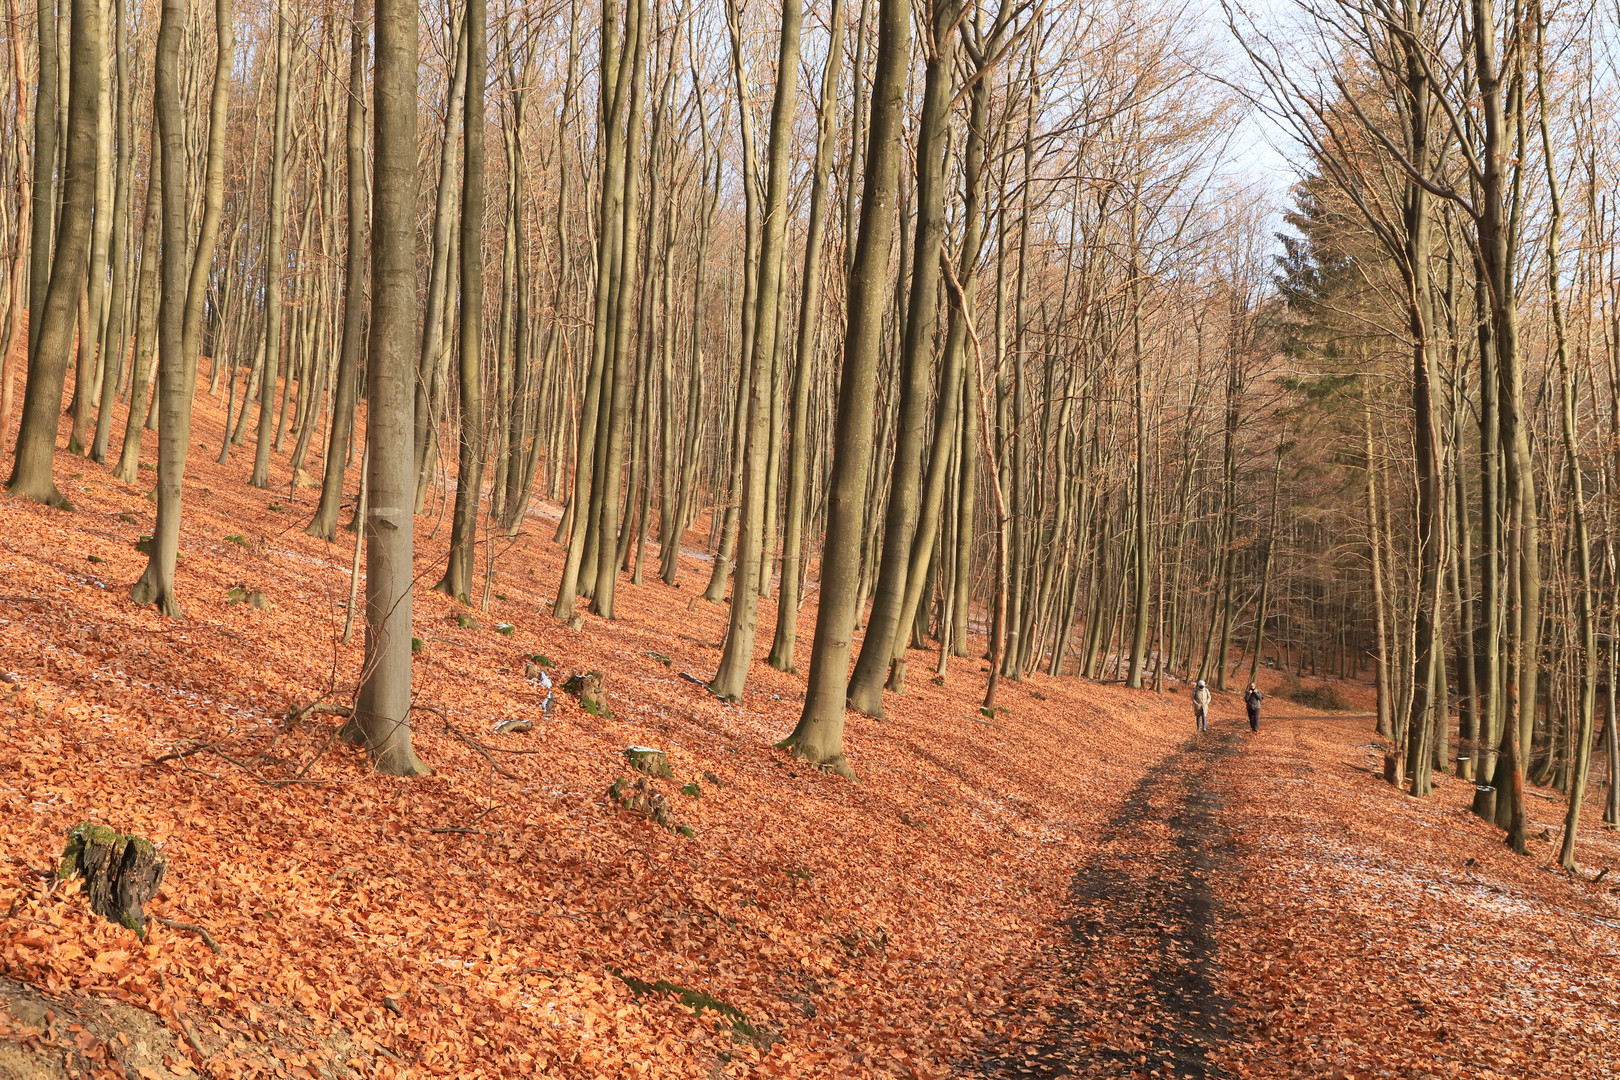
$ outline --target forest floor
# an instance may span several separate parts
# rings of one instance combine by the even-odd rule
[[[540,503],[513,544],[500,543],[487,612],[427,591],[443,564],[449,521],[440,496],[418,522],[416,747],[435,772],[415,781],[380,776],[335,735],[340,717],[299,709],[351,700],[363,637],[341,645],[353,537],[328,544],[303,535],[314,502],[277,460],[268,492],[246,486],[250,451],[215,465],[222,417],[199,402],[178,583],[188,619],[174,623],[127,601],[152,519],[150,468],[133,487],[63,453],[57,473],[75,511],[0,502],[0,1077],[387,1077],[1552,1076],[1620,1076],[1620,881],[1551,872],[1562,804],[1533,797],[1532,858],[1513,857],[1466,808],[1471,785],[1440,777],[1433,799],[1414,802],[1381,782],[1365,716],[1314,714],[1281,702],[1251,737],[1235,695],[1218,695],[1212,732],[1194,738],[1184,687],[1162,694],[1041,674],[1003,685],[995,718],[978,716],[983,661],[956,658],[936,683],[932,656],[913,654],[908,693],[886,698],[887,721],[850,716],[846,738],[858,784],[818,772],[773,749],[800,711],[804,678],[757,664],[742,704],[725,705],[701,686],[717,665],[727,609],[697,600],[710,568],[694,529],[677,587],[621,581],[616,619],[569,630],[547,612],[560,567],[555,504]],[[146,940],[99,918],[53,872],[69,828],[87,818],[162,841],[170,865]],[[646,782],[686,834],[617,807],[608,794],[633,744],[666,750],[676,777]],[[549,716],[526,666],[540,656],[554,675],[600,668],[613,716],[593,716],[560,693]],[[1594,792],[1578,854],[1590,872],[1620,864],[1616,834],[1600,830]],[[529,733],[494,734],[502,719],[534,720]],[[814,591],[800,621],[805,665]],[[770,599],[761,604],[762,639],[776,619]],[[270,609],[235,601],[257,589]]]

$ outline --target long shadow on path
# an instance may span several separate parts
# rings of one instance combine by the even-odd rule
[[[1059,971],[1042,973],[1057,982],[1055,1000],[1027,1010],[1014,1024],[1023,1034],[991,1046],[975,1064],[977,1074],[1005,1080],[1150,1076],[1206,1080],[1223,1075],[1208,1060],[1211,1049],[1227,1037],[1226,1003],[1214,991],[1215,914],[1209,879],[1229,866],[1233,842],[1220,814],[1227,783],[1221,773],[1241,741],[1234,731],[1213,731],[1188,741],[1147,772],[1096,841],[1096,851],[1075,875],[1066,925],[1068,931],[1052,959]]]

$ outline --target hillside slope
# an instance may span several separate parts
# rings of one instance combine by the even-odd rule
[[[618,621],[568,629],[547,614],[561,555],[550,541],[557,507],[540,507],[510,548],[502,540],[487,614],[418,588],[417,744],[434,775],[410,782],[371,774],[360,752],[334,738],[342,717],[307,706],[345,706],[358,676],[361,631],[341,645],[352,537],[330,545],[305,537],[309,492],[247,488],[244,457],[216,466],[220,416],[200,403],[178,580],[188,620],[172,623],[127,601],[153,505],[91,463],[58,459],[71,513],[0,498],[0,884],[1,1051],[29,1056],[37,1075],[113,1076],[135,1060],[108,1007],[155,1013],[139,1075],[577,1077],[1066,1075],[1039,1052],[1059,1029],[1109,1051],[1084,1066],[1112,1076],[1150,1067],[1130,992],[1087,970],[1077,922],[1088,869],[1113,858],[1151,875],[1153,847],[1172,836],[1148,820],[1123,841],[1116,821],[1150,774],[1183,784],[1187,699],[1040,675],[1004,686],[994,720],[976,715],[983,662],[954,658],[941,686],[920,654],[885,723],[851,716],[846,739],[859,784],[820,774],[772,748],[796,719],[804,681],[757,664],[743,704],[728,707],[701,687],[718,662],[726,609],[693,600],[709,568],[693,553],[675,590],[653,580],[620,590]],[[1234,846],[1209,882],[1207,978],[1232,1015],[1198,1066],[1239,1075],[1307,1075],[1329,1047],[1302,1034],[1351,1023],[1335,963],[1368,964],[1411,987],[1410,959],[1435,945],[1422,921],[1471,937],[1510,903],[1454,887],[1442,902],[1427,884],[1468,851],[1468,878],[1541,906],[1472,962],[1500,997],[1527,964],[1531,990],[1548,978],[1547,956],[1596,966],[1582,994],[1614,996],[1614,897],[1606,885],[1566,881],[1497,851],[1491,829],[1459,812],[1456,782],[1420,806],[1341,762],[1365,736],[1366,721],[1302,717],[1273,725],[1208,768],[1228,793],[1208,808]],[[91,914],[76,889],[51,877],[69,828],[90,819],[162,841],[170,866],[147,941]],[[634,744],[666,750],[674,779],[645,781],[669,811],[664,825],[614,804],[609,786],[637,781],[622,752]],[[525,672],[541,656],[552,674],[601,669],[612,717],[591,715],[563,693],[545,715],[545,690]],[[1355,952],[1340,922],[1370,906],[1403,934],[1391,951]],[[436,581],[449,528],[435,504],[419,530],[418,582]],[[1614,1052],[1579,1031],[1543,1047],[1545,1064],[1577,1047],[1611,1068]],[[1381,973],[1360,983],[1359,1016],[1381,1015],[1395,992]],[[1594,818],[1582,860],[1616,861]],[[1222,696],[1211,741],[1230,738],[1237,702]],[[1563,921],[1579,909],[1581,953],[1565,957]],[[1488,1031],[1500,1023],[1486,1011],[1445,1028]],[[492,732],[513,717],[536,722],[527,734]],[[1405,878],[1376,871],[1382,860],[1409,860]],[[1293,785],[1302,766],[1328,782]],[[256,589],[270,609],[235,601]]]

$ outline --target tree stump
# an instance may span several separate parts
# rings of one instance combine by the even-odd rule
[[[72,829],[58,869],[59,878],[83,877],[91,908],[107,919],[132,929],[144,940],[146,933],[144,904],[156,895],[166,870],[167,859],[149,840],[119,832],[107,826],[84,821]]]
[[[650,776],[673,779],[673,772],[665,752],[645,746],[629,746],[623,752],[624,758],[631,767]]]
[[[563,690],[578,697],[582,709],[589,714],[600,717],[611,718],[613,714],[606,700],[604,686],[604,676],[601,671],[594,670],[583,673],[575,672],[562,684]]]
[[[632,785],[623,777],[619,777],[608,790],[608,796],[619,807],[640,815],[666,828],[676,828],[664,796],[650,787],[645,779],[639,779]]]

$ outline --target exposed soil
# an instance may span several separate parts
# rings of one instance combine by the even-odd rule
[[[1529,798],[1531,857],[1511,855],[1498,830],[1469,813],[1473,784],[1437,772],[1433,796],[1417,801],[1383,782],[1370,714],[1316,713],[1285,704],[1268,711],[1259,733],[1251,736],[1235,702],[1217,696],[1210,735],[1190,740],[1149,769],[1104,829],[1091,839],[1074,878],[1066,917],[1036,963],[1023,972],[994,1040],[960,1075],[1010,1080],[1093,1077],[1258,1078],[1329,1080],[1568,1077],[1574,1080],[1620,1075],[1620,982],[1615,961],[1620,958],[1620,842],[1598,821],[1602,790],[1595,782],[1586,802],[1576,875],[1554,865],[1564,805],[1547,791]]]
[[[1231,834],[1222,822],[1224,770],[1240,739],[1236,733],[1215,731],[1190,739],[1147,772],[1099,837],[1093,854],[1074,876],[1067,938],[1055,953],[1074,998],[1031,1014],[1034,1025],[1015,1038],[993,1046],[980,1063],[986,1077],[1047,1078],[1128,1074],[1147,1070],[1200,1080],[1221,1075],[1208,1061],[1211,1048],[1228,1035],[1227,1004],[1216,988],[1215,933],[1216,909],[1209,877],[1230,867]]]
[[[110,1068],[132,1076],[164,1080],[184,1074],[171,1071],[168,1064],[185,1060],[176,1040],[160,1018],[145,1010],[88,996],[53,996],[0,976],[0,1080],[63,1080]]]

